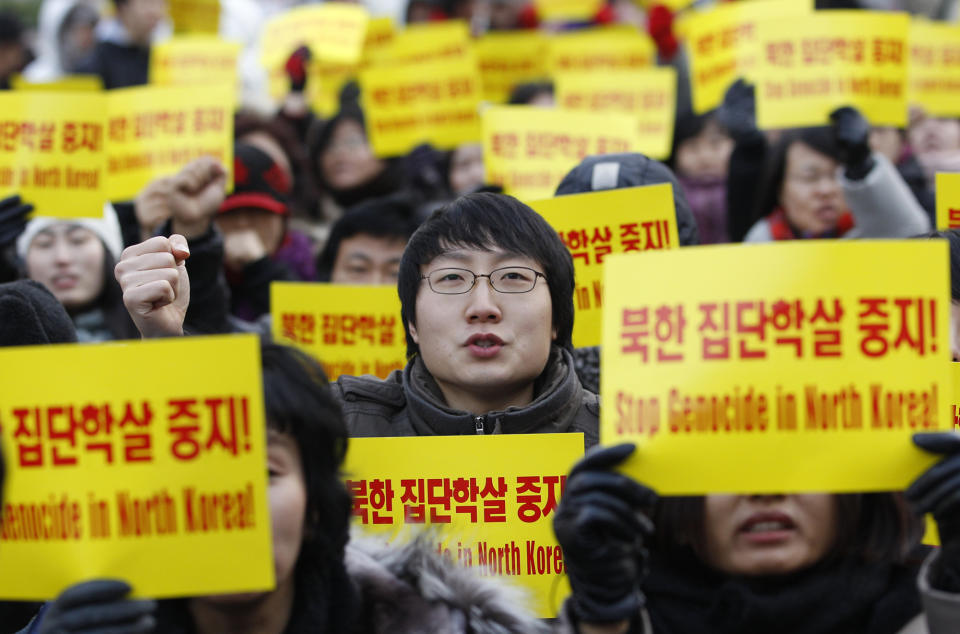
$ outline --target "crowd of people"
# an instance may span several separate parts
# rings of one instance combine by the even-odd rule
[[[245,99],[234,118],[233,189],[227,192],[227,166],[203,157],[147,184],[135,199],[105,203],[101,218],[40,217],[18,194],[0,200],[0,345],[31,345],[252,332],[260,335],[276,589],[266,593],[155,601],[127,598],[132,588],[122,580],[92,579],[70,587],[45,604],[0,603],[0,632],[247,632],[579,632],[586,634],[960,632],[960,436],[945,432],[916,435],[915,445],[940,459],[905,492],[666,496],[616,470],[635,447],[599,445],[599,348],[574,348],[574,266],[569,250],[543,216],[487,180],[479,142],[442,150],[422,144],[403,156],[379,157],[371,147],[358,84],[346,83],[335,115],[324,118],[305,105],[310,50],[301,48],[285,64],[290,93],[272,108],[259,69],[241,68]],[[841,106],[818,128],[758,130],[753,87],[742,79],[732,83],[718,109],[694,115],[686,85],[680,85],[672,154],[664,163],[636,153],[585,157],[556,187],[555,196],[670,182],[681,246],[783,240],[928,237],[950,243],[954,307],[960,306],[960,233],[935,233],[935,173],[960,170],[960,119],[931,116],[915,103],[905,129],[872,126],[857,108]],[[480,577],[441,558],[422,541],[390,546],[350,534],[351,500],[340,474],[351,437],[582,433],[587,454],[571,471],[553,521],[572,591],[555,620],[536,620],[524,595],[498,579]],[[93,0],[45,0],[33,40],[14,14],[0,12],[0,90],[22,81],[52,81],[73,74],[95,74],[106,90],[147,83],[151,45],[170,33],[164,0],[113,0],[109,10]],[[326,376],[316,359],[270,341],[270,283],[280,281],[394,285],[399,295],[409,363],[388,377]],[[676,66],[680,83],[688,82],[683,48],[660,7],[649,12],[625,0],[611,0],[586,23],[556,25],[539,21],[534,6],[515,0],[409,0],[408,22],[466,19],[475,35],[494,30],[575,29],[620,22],[650,33],[659,63]],[[221,27],[242,40],[276,4],[223,0]],[[556,107],[550,81],[515,85],[509,102],[541,108]],[[932,3],[851,8],[908,10],[937,19],[953,18],[953,3]],[[921,545],[924,512],[935,517],[942,547]],[[818,3],[818,9],[850,8],[851,2]],[[953,336],[953,360],[960,360],[960,336]]]

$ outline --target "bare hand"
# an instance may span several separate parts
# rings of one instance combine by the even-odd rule
[[[236,271],[240,271],[247,265],[266,256],[267,251],[258,233],[252,228],[224,232],[224,261],[227,268]]]
[[[226,171],[218,161],[210,157],[202,157],[193,161],[181,169],[173,178],[171,190],[170,204],[173,220],[173,232],[182,234],[189,239],[201,236],[209,229],[210,223],[222,204],[225,197]]]
[[[171,215],[170,199],[173,189],[173,177],[164,177],[153,180],[139,193],[134,202],[134,210],[140,229],[141,240],[146,240],[153,236],[157,230]]]
[[[182,328],[190,298],[189,278],[185,266],[185,261],[190,255],[186,240],[182,235],[174,234],[169,238],[158,236],[125,249],[115,269],[115,276],[122,289],[124,304],[141,334],[145,338],[183,335]]]

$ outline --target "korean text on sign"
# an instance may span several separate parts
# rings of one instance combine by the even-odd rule
[[[353,497],[354,522],[368,531],[404,539],[428,528],[439,552],[455,562],[478,569],[483,576],[503,576],[531,590],[539,617],[553,617],[568,590],[555,584],[565,583],[564,559],[552,533],[552,519],[573,463],[583,454],[583,435],[579,434],[558,434],[380,438],[352,438],[345,468],[347,485]]]
[[[392,372],[403,368],[406,362],[406,338],[400,315],[400,305],[395,286],[350,286],[321,283],[288,283],[276,282],[271,285],[271,302],[273,335],[276,340],[290,343],[318,359],[323,365],[329,379],[334,381],[341,375],[358,375],[371,374],[385,378]]]
[[[940,23],[919,19],[912,19],[910,24],[909,37],[909,103],[920,106],[929,114],[935,116],[960,116],[960,31],[955,24]]]
[[[935,178],[936,204],[936,214],[937,226],[938,230],[960,229],[960,174],[954,173],[936,173]]]
[[[113,344],[44,346],[0,350],[0,422],[9,480],[5,493],[0,538],[0,598],[31,601],[53,597],[72,583],[98,577],[126,578],[141,596],[164,597],[264,590],[273,586],[273,562],[265,481],[266,450],[258,339],[252,335]]]
[[[530,202],[531,206],[546,219],[557,232],[571,253],[575,269],[575,314],[573,340],[576,347],[600,345],[603,301],[603,265],[606,257],[614,253],[640,252],[678,247],[678,234],[672,188],[668,183],[649,186],[571,195]],[[591,210],[589,215],[584,213],[585,208]]]
[[[944,241],[880,242],[806,241],[760,245],[756,248],[716,247],[609,257],[605,265],[605,306],[601,389],[605,396],[601,432],[603,443],[640,440],[638,455],[627,468],[662,494],[894,490],[904,487],[934,459],[913,447],[910,437],[913,432],[952,427],[944,406],[952,397],[949,344],[947,246]]]

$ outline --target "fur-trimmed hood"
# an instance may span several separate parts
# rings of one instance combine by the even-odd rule
[[[347,547],[345,561],[348,573],[357,589],[360,599],[361,626],[356,631],[365,634],[538,634],[549,630],[530,612],[527,592],[499,578],[482,578],[474,571],[448,562],[433,549],[426,538],[415,539],[406,544],[388,544],[373,537],[355,534]]]

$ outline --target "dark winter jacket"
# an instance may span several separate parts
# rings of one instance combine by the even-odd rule
[[[357,437],[371,437],[517,433],[540,433],[583,432],[586,449],[598,442],[599,398],[582,387],[569,352],[554,346],[543,374],[535,382],[533,402],[523,407],[512,407],[478,416],[446,406],[436,382],[427,370],[419,356],[413,358],[403,370],[394,371],[385,381],[371,376],[342,376],[332,387],[341,404],[350,435]]]
[[[98,75],[102,80],[105,89],[112,89],[144,85],[148,82],[150,52],[148,48],[111,41],[100,41],[96,45],[92,54],[81,66],[80,73]]]

